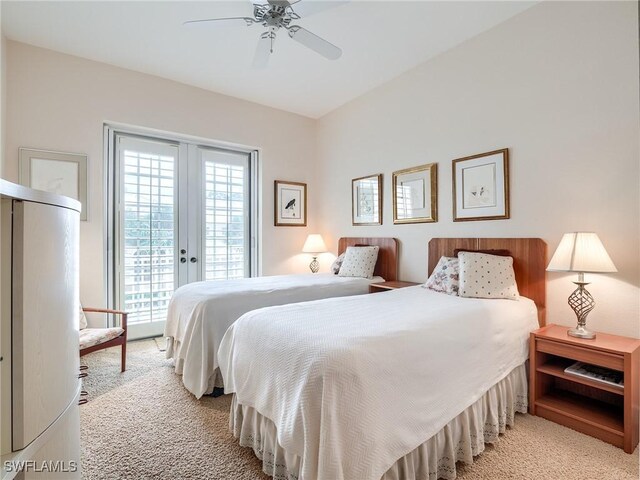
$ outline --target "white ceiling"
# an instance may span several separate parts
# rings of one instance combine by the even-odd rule
[[[252,4],[247,0],[199,2],[121,2],[113,1],[39,2],[2,0],[2,27],[4,35],[10,39],[162,77],[311,117],[317,118],[436,55],[504,21],[530,7],[536,2],[510,2],[352,1],[304,18],[297,23],[342,48],[343,56],[337,61],[327,60],[290,39],[285,32],[279,32],[268,69],[254,70],[251,65],[258,37],[264,28],[260,26],[210,24],[198,27],[186,27],[181,24],[185,20],[227,16],[252,16]],[[302,0],[301,6],[312,3],[318,0]]]

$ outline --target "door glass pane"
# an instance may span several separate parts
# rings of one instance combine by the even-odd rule
[[[203,280],[219,280],[243,278],[249,276],[249,224],[248,179],[248,158],[243,155],[235,155],[212,151],[203,151],[204,186],[203,253]]]
[[[132,148],[126,144],[121,153],[124,178],[122,186],[123,193],[122,264],[122,305],[125,311],[129,312],[129,322],[133,324],[139,323],[165,321],[168,303],[175,288],[175,239],[176,210],[175,199],[176,188],[175,181],[176,155],[171,153],[171,146],[163,146],[170,150],[164,154],[153,148]]]

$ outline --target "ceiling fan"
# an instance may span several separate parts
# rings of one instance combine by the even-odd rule
[[[253,66],[257,68],[263,68],[267,66],[270,56],[273,52],[277,32],[283,27],[288,33],[289,37],[326,58],[332,60],[339,59],[343,51],[338,47],[300,26],[291,23],[311,14],[345,3],[347,1],[322,2],[304,1],[303,10],[308,10],[307,14],[300,15],[294,11],[293,5],[298,4],[303,0],[268,0],[268,3],[253,3],[253,17],[236,17],[216,18],[186,21],[183,25],[199,25],[211,22],[242,22],[249,27],[255,24],[260,24],[268,29],[260,35],[260,37],[254,57]]]

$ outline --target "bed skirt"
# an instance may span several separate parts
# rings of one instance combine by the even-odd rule
[[[400,459],[382,476],[382,480],[435,479],[456,479],[456,462],[473,463],[473,457],[483,452],[485,443],[495,443],[500,433],[513,424],[516,412],[526,413],[528,404],[528,387],[526,365],[522,364],[510,372],[506,377],[491,388],[486,394],[456,417],[437,433],[415,449]],[[300,457],[287,452],[278,444],[275,424],[269,419],[250,407],[238,404],[234,393],[231,407],[230,420],[230,428],[241,446],[252,448],[257,457],[262,460],[264,472],[277,480],[297,480],[300,467]]]
[[[173,337],[165,337],[166,342],[165,359],[174,359],[174,369],[176,374],[183,375],[184,367],[184,358],[178,357],[178,352],[180,352],[180,348],[181,342]],[[224,388],[223,378],[219,368],[216,368],[213,376],[209,378],[207,388],[203,395],[208,395],[212,393],[215,388]]]

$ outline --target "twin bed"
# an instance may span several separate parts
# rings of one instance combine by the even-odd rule
[[[338,254],[344,253],[349,246],[378,246],[379,250],[373,278],[340,277],[333,274],[311,274],[258,277],[218,282],[197,282],[186,285],[176,290],[169,305],[165,331],[167,342],[166,357],[174,359],[176,373],[181,374],[184,387],[198,398],[213,391],[215,387],[223,387],[218,367],[218,349],[223,336],[230,325],[245,313],[260,308],[328,298],[367,294],[371,283],[397,280],[398,241],[392,238],[349,237],[339,239]]]
[[[274,478],[313,480],[455,478],[456,461],[468,463],[513,422],[515,412],[527,412],[527,368],[529,332],[545,324],[545,282],[546,244],[540,239],[503,239],[452,238],[429,241],[429,275],[442,256],[454,256],[461,250],[510,255],[520,296],[517,300],[466,298],[433,292],[420,286],[369,295],[346,293],[351,286],[333,283],[321,294],[323,280],[317,275],[310,284],[298,277],[248,280],[227,292],[211,292],[198,285],[188,294],[176,291],[182,305],[173,309],[171,344],[177,371],[187,372],[190,359],[195,358],[195,384],[186,387],[197,396],[211,388],[218,368],[224,380],[225,393],[233,393],[230,427],[242,446],[251,447],[263,463],[263,470]],[[397,244],[385,255],[381,254],[375,271],[387,280],[396,279]],[[341,239],[340,252],[348,245],[373,245],[393,239]],[[283,283],[282,288],[271,288],[270,282]],[[371,280],[362,282],[364,294]]]
[[[457,249],[477,251],[504,250],[513,257],[515,275],[521,297],[517,300],[461,298],[414,287],[377,294],[291,304],[248,312],[230,326],[221,343],[218,356],[226,393],[233,393],[230,427],[242,446],[251,447],[263,463],[264,471],[277,479],[372,479],[455,478],[455,462],[469,462],[513,422],[515,412],[527,412],[526,362],[529,332],[544,324],[546,246],[541,239],[433,239],[429,245],[429,274],[441,256],[454,256]]]

